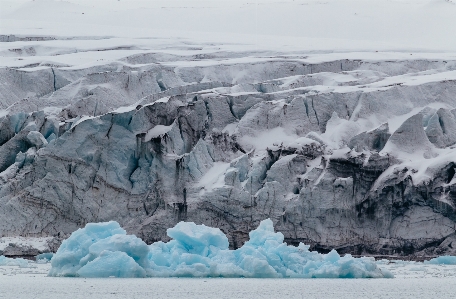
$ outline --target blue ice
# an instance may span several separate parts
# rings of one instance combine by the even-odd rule
[[[27,268],[31,267],[27,260],[20,258],[8,258],[4,256],[0,256],[0,266],[17,266],[21,268]]]
[[[39,263],[45,263],[49,262],[52,258],[53,257],[53,253],[41,253],[43,254],[38,254],[35,258],[36,262]]]
[[[456,256],[439,256],[441,257],[434,258],[424,263],[435,264],[439,264],[452,265],[456,265]]]
[[[219,229],[196,224],[191,222],[181,222],[166,232],[172,240],[168,242],[158,242],[148,245],[135,236],[126,234],[117,222],[97,223],[88,224],[85,228],[75,231],[68,239],[64,241],[51,261],[49,276],[101,277],[233,277],[278,278],[389,278],[394,276],[389,272],[378,268],[373,258],[354,258],[348,254],[342,257],[334,250],[327,254],[321,254],[309,251],[309,246],[302,244],[296,247],[285,244],[283,234],[274,230],[272,221],[268,219],[261,222],[258,228],[249,233],[250,239],[240,249],[228,250],[229,243],[225,234]]]

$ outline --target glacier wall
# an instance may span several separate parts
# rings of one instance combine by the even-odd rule
[[[118,221],[127,231],[150,243],[169,240],[166,230],[181,221],[190,221],[221,229],[227,236],[230,248],[240,248],[248,239],[248,233],[264,219],[270,218],[289,244],[309,243],[311,249],[326,252],[334,248],[340,253],[394,255],[437,255],[454,253],[455,235],[455,175],[456,113],[456,60],[449,59],[382,56],[356,59],[350,54],[318,54],[306,56],[288,53],[199,50],[192,48],[128,53],[109,62],[90,65],[69,65],[74,61],[50,63],[48,55],[37,64],[0,68],[0,161],[0,236],[53,236],[61,239],[90,222]],[[33,55],[25,51],[11,54],[24,58],[41,59],[38,52]]]

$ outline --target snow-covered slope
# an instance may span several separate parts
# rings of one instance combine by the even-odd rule
[[[451,0],[324,0],[229,0],[156,0],[152,1],[140,0],[72,0],[64,1],[34,0],[1,0],[2,34],[80,36],[111,36],[141,38],[160,37],[168,39],[178,37],[184,40],[198,40],[210,43],[221,42],[234,44],[245,43],[252,45],[301,50],[378,50],[395,50],[454,51],[456,47],[456,40],[449,38],[454,30],[454,16],[456,12],[456,3]]]
[[[264,218],[271,218],[290,244],[303,242],[323,251],[335,248],[342,252],[388,254],[440,254],[452,251],[455,230],[456,96],[456,43],[452,37],[456,7],[452,1],[255,1],[82,1],[0,1],[0,220],[0,236],[62,237],[87,223],[114,220],[146,241],[167,240],[166,229],[183,220],[219,227],[228,236],[231,247],[240,247],[248,237],[247,233]]]

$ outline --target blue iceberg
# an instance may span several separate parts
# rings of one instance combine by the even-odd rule
[[[35,261],[38,263],[45,263],[50,262],[53,256],[53,253],[48,253],[50,252],[46,253],[39,254],[35,257]]]
[[[180,222],[175,227],[168,229],[167,234],[172,240],[168,242],[158,242],[148,245],[135,236],[126,234],[117,222],[97,223],[88,224],[85,228],[75,231],[68,239],[64,241],[51,261],[49,276],[99,277],[236,277],[259,278],[390,278],[394,276],[389,272],[378,268],[373,258],[354,258],[348,254],[342,257],[334,250],[327,254],[321,254],[309,251],[309,246],[302,244],[296,247],[285,244],[283,234],[274,230],[272,221],[268,219],[261,222],[258,228],[249,233],[250,239],[239,249],[229,250],[229,243],[225,234],[219,229],[188,222]]]
[[[71,276],[94,277],[107,277],[111,276],[122,277],[143,277],[146,275],[138,275],[136,264],[143,269],[149,269],[149,262],[147,259],[149,251],[148,245],[134,235],[126,235],[126,231],[116,222],[113,221],[104,223],[88,223],[84,229],[79,229],[71,234],[69,238],[63,241],[56,253],[51,260],[51,269],[49,273],[50,276]],[[117,267],[118,271],[113,270]],[[114,261],[117,257],[117,263]],[[94,272],[89,274],[90,271]]]
[[[8,258],[4,256],[0,256],[0,266],[17,266],[21,268],[28,268],[32,267],[27,260],[20,258]]]
[[[100,254],[100,256],[89,262],[83,267],[77,271],[78,276],[91,278],[104,277],[117,277],[121,278],[142,277],[146,277],[146,270],[138,264],[134,259],[124,252],[104,250]]]
[[[424,262],[428,264],[451,265],[456,265],[456,256],[439,256],[441,257],[434,258],[428,261],[426,261]]]

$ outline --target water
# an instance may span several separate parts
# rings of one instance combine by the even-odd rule
[[[14,267],[0,267],[0,298],[41,298],[45,299],[78,298],[167,298],[179,298],[194,299],[215,298],[219,299],[230,298],[327,298],[348,299],[365,298],[454,298],[456,287],[456,266],[448,266],[424,265],[419,263],[405,265],[393,264],[383,266],[397,275],[395,279],[360,279],[356,280],[344,279],[197,279],[175,278],[117,279],[116,278],[100,279],[66,278],[54,278],[46,276],[50,264],[40,265],[32,269],[22,269]]]

